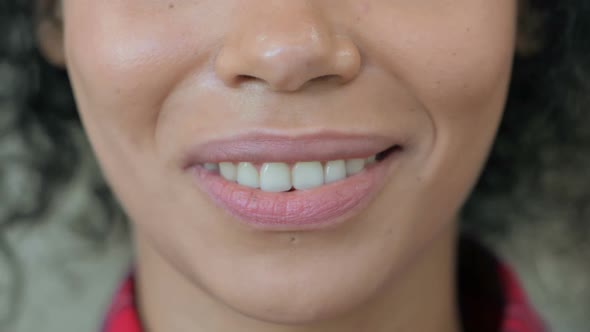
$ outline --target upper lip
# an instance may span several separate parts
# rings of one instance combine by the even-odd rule
[[[245,161],[255,163],[272,162],[282,162],[291,163],[301,161],[323,161],[347,159],[364,158],[377,154],[395,145],[401,145],[401,141],[388,136],[369,134],[362,134],[330,131],[321,131],[323,132],[308,133],[300,135],[287,135],[278,133],[265,133],[255,132],[235,135],[208,141],[194,146],[187,152],[184,161],[184,168],[206,163],[237,162]]]

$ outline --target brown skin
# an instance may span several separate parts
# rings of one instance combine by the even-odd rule
[[[260,0],[151,1],[135,0],[64,0],[63,7],[64,33],[40,29],[42,50],[57,64],[61,60],[69,72],[83,122],[106,177],[132,220],[136,248],[141,312],[149,331],[440,331],[459,331],[454,284],[454,248],[456,240],[456,216],[480,172],[503,112],[515,43],[517,7],[516,0],[461,0],[421,1],[373,0],[264,1]],[[190,177],[181,167],[182,154],[188,146],[252,128],[276,130],[295,135],[323,129],[386,135],[402,134],[406,144],[394,172],[383,179],[385,186],[367,208],[337,229],[309,232],[263,232],[244,228],[193,185]]]

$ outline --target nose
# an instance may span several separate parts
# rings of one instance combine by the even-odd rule
[[[358,75],[361,65],[361,58],[359,50],[352,40],[345,35],[335,33],[328,23],[304,1],[280,1],[271,8],[267,2],[265,12],[258,12],[249,19],[243,18],[234,27],[222,46],[215,61],[215,72],[227,86],[236,87],[248,82],[264,83],[274,91],[293,92],[299,90],[313,81],[330,79],[341,84],[349,82]]]

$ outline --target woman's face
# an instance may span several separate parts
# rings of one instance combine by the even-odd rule
[[[104,172],[131,219],[139,246],[139,264],[165,264],[214,298],[247,315],[274,321],[306,321],[330,316],[358,307],[435,250],[436,243],[453,232],[456,215],[480,172],[503,111],[514,48],[516,0],[441,0],[431,1],[363,0],[276,1],[248,0],[148,0],[64,0],[65,55],[81,116]],[[367,158],[395,145],[394,152],[355,175],[343,179],[341,163],[332,162],[334,183],[311,189],[274,193],[268,188],[284,190],[285,173],[305,185],[316,186],[313,177],[325,176],[327,161]],[[239,185],[203,168],[205,163],[254,162],[242,165]],[[231,179],[231,165],[223,164],[226,177]],[[266,189],[253,189],[256,176]],[[295,165],[305,170],[296,178]]]

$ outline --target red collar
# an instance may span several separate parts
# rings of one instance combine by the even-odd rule
[[[544,332],[548,331],[537,314],[530,305],[524,292],[516,276],[511,270],[507,264],[500,262],[486,250],[474,242],[465,239],[461,243],[458,272],[460,307],[463,323],[464,331],[495,332]],[[134,280],[131,275],[124,282],[115,295],[103,325],[102,332],[142,332],[135,302]]]
[[[142,330],[135,301],[135,285],[133,277],[129,276],[118,289],[113,299],[103,324],[102,332],[142,332]]]

